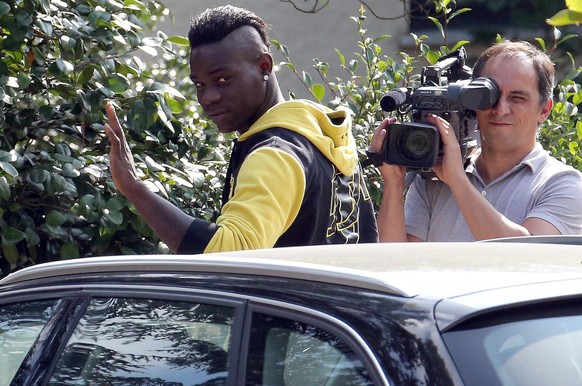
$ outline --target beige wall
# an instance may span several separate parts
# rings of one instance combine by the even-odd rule
[[[227,4],[243,7],[255,12],[271,25],[271,38],[279,41],[290,49],[293,63],[300,69],[308,72],[318,81],[312,66],[314,57],[330,64],[330,68],[338,68],[339,61],[335,49],[340,50],[348,59],[353,57],[353,53],[357,51],[357,24],[349,18],[358,15],[360,2],[353,0],[330,0],[329,6],[314,14],[305,14],[294,9],[291,4],[276,0],[233,0],[229,1],[213,0],[162,0],[165,5],[175,14],[175,23],[163,22],[159,28],[170,35],[186,36],[191,18],[209,7]],[[369,14],[365,24],[369,36],[392,35],[393,39],[388,39],[381,43],[384,52],[389,55],[399,50],[399,43],[408,35],[406,22],[402,19],[394,21],[380,20]],[[374,11],[385,17],[395,16],[402,13],[402,0],[368,0]],[[300,97],[307,96],[299,82],[285,67],[277,74],[283,91],[292,90]],[[299,5],[311,5],[314,1],[294,0]],[[276,63],[282,61],[283,57],[275,52]]]

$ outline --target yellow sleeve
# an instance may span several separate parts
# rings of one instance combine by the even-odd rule
[[[303,167],[295,157],[279,149],[266,147],[257,150],[249,154],[241,166],[236,183],[234,194],[223,208],[216,224],[220,227],[208,244],[204,252],[210,252],[267,248],[271,248],[282,234],[291,226],[299,211],[305,192],[306,182]]]

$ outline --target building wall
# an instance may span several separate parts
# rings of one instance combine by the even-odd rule
[[[175,17],[173,24],[167,21],[160,24],[159,28],[171,36],[175,35],[186,36],[191,18],[209,7],[228,4],[246,8],[258,14],[271,26],[271,38],[288,47],[294,65],[301,71],[308,71],[316,82],[320,82],[313,68],[313,58],[329,63],[332,77],[337,74],[334,70],[339,68],[339,61],[336,48],[349,60],[358,51],[357,46],[358,32],[356,23],[350,18],[359,14],[360,2],[355,0],[330,0],[327,7],[314,14],[303,13],[297,10],[289,3],[278,0],[233,0],[229,1],[213,0],[163,0],[164,4],[171,10]],[[376,37],[382,35],[390,35],[394,38],[384,40],[381,45],[385,54],[390,55],[398,51],[401,42],[408,34],[408,24],[401,18],[392,21],[382,20],[367,13],[368,17],[365,23],[368,37]],[[367,4],[382,17],[395,17],[403,13],[403,2],[399,0],[367,0]],[[299,97],[309,97],[299,81],[288,68],[282,68],[278,73],[278,78],[285,95],[290,89]],[[294,0],[296,4],[305,7],[312,5],[314,1]],[[275,62],[283,61],[283,56],[274,51]]]

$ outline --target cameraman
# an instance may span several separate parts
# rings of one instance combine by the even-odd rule
[[[440,117],[433,115],[427,116],[427,122],[437,127],[442,138],[443,155],[433,168],[438,180],[425,179],[417,175],[407,194],[404,205],[402,199],[405,189],[406,167],[384,164],[379,168],[384,180],[384,193],[378,215],[379,241],[470,241],[505,237],[535,235],[582,235],[582,173],[550,156],[537,141],[538,125],[548,117],[553,106],[552,95],[554,76],[554,67],[549,57],[529,43],[504,41],[491,46],[482,53],[473,69],[473,77],[488,77],[494,80],[500,88],[500,97],[494,106],[486,110],[477,111],[481,145],[480,152],[472,157],[467,167],[463,167],[459,143],[449,123]],[[371,152],[379,152],[390,126],[396,119],[385,119],[373,134]]]

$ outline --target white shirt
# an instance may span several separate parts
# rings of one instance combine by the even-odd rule
[[[538,142],[532,151],[515,167],[490,183],[485,185],[473,162],[467,167],[466,172],[473,186],[501,213],[511,221],[521,225],[526,218],[536,217],[552,223],[563,235],[582,235],[582,173],[550,156]],[[405,209],[406,229],[408,233],[427,241],[471,241],[475,240],[448,186],[440,181],[430,180],[417,176],[406,197]]]

